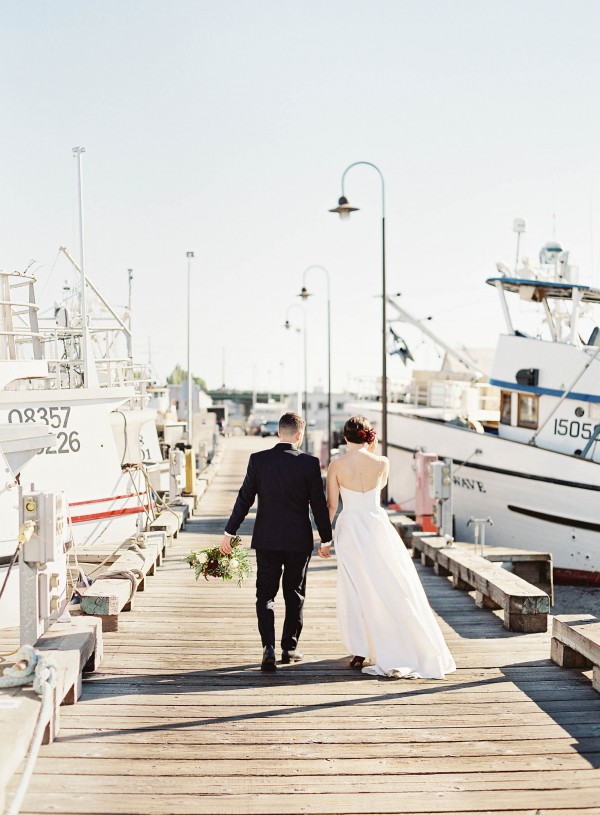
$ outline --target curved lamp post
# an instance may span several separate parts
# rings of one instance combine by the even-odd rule
[[[286,318],[284,327],[288,330],[293,327],[289,320],[289,314],[292,309],[299,309],[302,314],[303,327],[302,331],[303,335],[303,351],[304,383],[304,418],[306,425],[304,440],[304,449],[308,450],[308,421],[309,417],[308,404],[307,379],[307,342],[306,319],[306,313],[304,308],[298,304],[294,303],[288,306],[286,313]]]
[[[383,455],[387,457],[387,317],[386,302],[387,298],[386,285],[385,219],[385,184],[383,175],[380,170],[375,164],[365,161],[359,161],[351,164],[344,170],[341,180],[341,190],[342,194],[338,202],[338,206],[328,211],[339,214],[341,219],[347,220],[352,212],[358,211],[357,207],[352,207],[345,196],[345,179],[348,172],[353,168],[359,165],[369,166],[375,170],[379,176],[381,182],[382,264],[382,330],[381,334],[382,344],[382,373],[381,396],[382,413],[381,426],[381,442]],[[387,486],[382,492],[382,502],[387,504]]]
[[[332,399],[331,376],[331,309],[330,286],[330,278],[328,270],[324,267],[319,265],[311,265],[304,270],[303,275],[303,286],[299,296],[305,301],[311,294],[306,288],[306,280],[308,272],[314,269],[320,270],[326,275],[327,291],[327,349],[328,371],[328,409],[327,432],[327,455],[329,460],[331,448],[333,443],[332,434]]]

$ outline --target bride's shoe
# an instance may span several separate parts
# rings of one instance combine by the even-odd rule
[[[349,667],[357,669],[361,669],[365,660],[365,657],[359,656],[354,656],[349,664]]]

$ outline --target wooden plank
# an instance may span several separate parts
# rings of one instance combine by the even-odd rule
[[[353,776],[404,775],[436,775],[452,773],[475,774],[490,772],[490,755],[474,756],[447,756],[441,762],[439,756],[407,756],[383,758],[347,758],[331,757],[323,761],[316,761],[312,758],[300,758],[280,757],[275,763],[249,759],[212,758],[210,762],[198,762],[195,757],[189,758],[189,750],[179,750],[180,755],[173,756],[166,752],[153,767],[153,777],[214,777],[217,771],[220,778],[241,776],[280,777],[290,778],[306,776],[306,786],[310,788],[310,778],[335,775]],[[65,773],[65,758],[77,758],[69,765],[69,772],[74,775],[93,776],[145,776],[148,772],[147,759],[157,757],[152,747],[143,750],[144,745],[131,745],[125,762],[122,750],[119,758],[96,755],[84,757],[77,750],[60,750],[60,757],[40,757],[36,766],[38,772],[48,775]],[[565,754],[530,755],[527,763],[530,771],[557,771],[590,770],[590,760],[579,753],[570,752]],[[493,763],[493,773],[523,773],[523,755],[495,755]]]
[[[335,741],[335,733],[330,733],[322,743],[307,742],[302,733],[289,734],[282,730],[278,741],[277,733],[255,734],[198,733],[197,749],[177,741],[160,743],[122,743],[116,751],[114,742],[106,742],[93,731],[88,738],[62,738],[53,743],[51,753],[47,750],[41,757],[58,760],[79,758],[102,759],[149,760],[196,761],[207,754],[211,756],[204,769],[198,768],[200,774],[214,774],[214,762],[231,763],[231,771],[259,766],[265,772],[276,772],[280,764],[289,773],[296,766],[300,771],[310,760],[314,765],[313,772],[326,772],[333,764],[318,764],[317,758],[325,761],[366,762],[367,766],[379,762],[414,760],[432,762],[442,769],[447,759],[457,759],[462,769],[477,765],[480,760],[487,762],[487,769],[499,766],[498,762],[509,756],[513,760],[516,772],[529,767],[532,754],[532,742],[518,739],[499,742],[478,738],[472,741],[435,743],[413,743],[409,750],[405,746],[374,739],[357,744],[355,739]],[[564,758],[582,758],[586,767],[597,767],[600,759],[600,739],[588,738],[574,739],[564,735],[545,743],[532,757],[558,763]],[[68,765],[72,771],[79,766],[79,761],[70,761]],[[335,744],[335,755],[332,754],[331,744]],[[233,750],[226,745],[235,745],[237,749]]]
[[[288,794],[295,797],[304,795],[308,787],[321,794],[330,795],[353,792],[357,795],[421,792],[423,784],[422,774],[396,774],[389,776],[379,773],[374,776],[348,774],[340,778],[330,775],[305,775],[293,776],[269,773],[262,775],[213,775],[211,783],[211,795],[240,794],[251,788],[258,794]],[[516,776],[513,772],[449,773],[436,773],[436,792],[518,791],[541,792],[570,790],[577,795],[595,791],[598,795],[596,774],[588,769],[556,770],[545,778],[536,772],[523,771]],[[113,773],[105,776],[92,775],[86,782],[86,791],[92,795],[120,792],[125,796],[139,793],[139,778],[121,772],[117,762],[113,762]],[[55,792],[67,793],[78,786],[79,774],[64,773],[46,775],[38,772],[31,785],[32,793],[50,788]],[[183,795],[200,795],[206,791],[206,777],[184,774],[177,777],[177,793]],[[164,783],[164,777],[151,775],[144,780],[144,791],[148,796],[165,798],[173,793],[172,788]]]
[[[468,790],[436,791],[434,795],[424,796],[422,792],[360,793],[341,791],[333,795],[310,792],[295,794],[268,794],[256,792],[249,779],[246,792],[214,795],[193,793],[188,795],[170,791],[164,795],[152,797],[141,792],[125,795],[119,792],[95,793],[93,812],[97,815],[161,815],[166,812],[191,815],[287,815],[335,813],[342,815],[385,813],[446,813],[467,812],[479,814],[505,812],[516,807],[539,814],[545,806],[551,809],[572,807],[574,795],[572,789],[532,790],[503,790],[502,795],[494,796],[493,808],[489,809],[490,799],[488,793]],[[26,812],[60,811],[64,815],[76,813],[89,813],[89,793],[75,786],[67,794],[46,789],[28,794]],[[577,806],[586,808],[600,807],[600,789],[583,789],[577,791]]]
[[[6,800],[6,791],[13,775],[17,770],[28,751],[31,738],[33,734],[41,706],[39,697],[30,690],[12,691],[3,688],[0,692],[0,811],[4,812]]]

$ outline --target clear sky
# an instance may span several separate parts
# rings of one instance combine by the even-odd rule
[[[126,301],[128,267],[134,268],[135,350],[144,361],[151,335],[153,361],[159,376],[186,362],[186,250],[195,250],[192,290],[192,370],[215,388],[222,384],[222,360],[228,386],[296,389],[302,378],[301,337],[283,329],[287,308],[301,287],[303,270],[312,263],[326,266],[331,274],[335,388],[345,388],[351,377],[376,376],[380,371],[380,189],[377,174],[359,166],[348,175],[347,196],[361,210],[345,223],[326,211],[338,202],[341,171],[354,160],[374,161],[386,176],[389,286],[417,316],[433,315],[430,325],[452,343],[490,347],[502,326],[494,292],[483,283],[498,261],[514,262],[513,217],[528,218],[522,253],[533,257],[554,232],[580,268],[580,280],[600,284],[599,130],[600,4],[594,0],[251,0],[4,0],[0,7],[1,112],[0,149],[0,267],[23,270],[33,258],[43,304],[51,304],[71,270],[56,252],[62,243],[78,254],[73,145],[84,145],[87,273],[116,305]],[[307,283],[315,293],[307,308],[310,385],[326,382],[324,277],[313,271]],[[413,333],[400,328],[423,362],[431,359]],[[403,373],[396,356],[389,362],[392,377]]]

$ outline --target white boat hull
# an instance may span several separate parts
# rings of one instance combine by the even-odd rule
[[[57,433],[57,445],[43,450],[29,462],[21,482],[28,488],[32,482],[38,490],[53,491],[59,489],[65,492],[70,506],[74,540],[78,544],[102,542],[119,542],[136,533],[138,521],[144,520],[148,499],[144,481],[139,472],[123,473],[111,425],[110,412],[126,401],[130,394],[125,388],[90,389],[7,391],[0,392],[0,423],[38,425]],[[4,523],[0,555],[12,549],[18,530],[18,511],[14,495],[2,495],[0,501]]]
[[[485,434],[447,423],[390,413],[388,417],[388,454],[390,461],[389,497],[406,510],[414,509],[415,489],[414,453],[419,450],[436,454],[440,458],[451,458],[453,462],[453,510],[455,518],[455,537],[460,540],[473,541],[473,527],[466,524],[470,517],[491,517],[495,525],[486,529],[486,544],[527,548],[552,552],[556,578],[567,582],[600,583],[600,466],[595,462]],[[377,419],[377,412],[372,410],[372,419]]]

